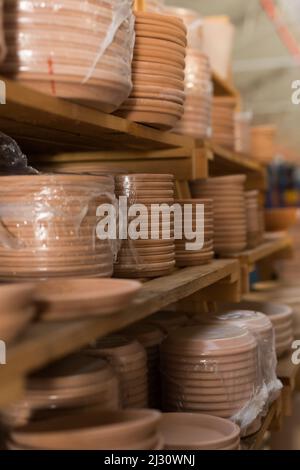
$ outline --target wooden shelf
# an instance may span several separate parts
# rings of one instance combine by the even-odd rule
[[[231,96],[236,97],[239,99],[240,95],[238,90],[235,88],[233,84],[219,76],[216,72],[213,72],[212,76],[213,80],[214,90],[214,94],[217,96]]]
[[[213,159],[211,159],[212,170],[213,169],[220,171],[226,167],[228,171],[233,170],[236,172],[243,170],[246,172],[264,173],[264,167],[248,155],[241,154],[222,147],[210,141],[206,141],[205,144],[208,149],[213,153]]]
[[[90,320],[64,323],[37,324],[30,327],[19,342],[7,350],[7,365],[0,368],[0,382],[1,386],[0,407],[8,402],[14,400],[21,392],[24,380],[28,373],[44,366],[50,362],[79,349],[97,338],[119,330],[156,312],[209,286],[238,273],[239,267],[237,261],[231,260],[215,260],[210,265],[181,269],[176,271],[171,275],[146,282],[130,308],[113,316]]]
[[[264,242],[256,248],[244,251],[233,256],[234,259],[239,259],[242,264],[248,264],[248,266],[252,267],[258,262],[273,255],[277,254],[282,251],[288,250],[292,250],[293,244],[291,238],[287,235],[274,240],[269,240]]]
[[[6,85],[6,105],[0,106],[0,125],[3,132],[16,139],[24,151],[31,153],[53,153],[65,151],[94,150],[116,150],[120,152],[124,150],[138,150],[142,151],[159,149],[194,148],[196,142],[191,138],[157,130],[130,122],[124,119],[89,108],[43,94],[25,87],[11,80],[1,77]]]

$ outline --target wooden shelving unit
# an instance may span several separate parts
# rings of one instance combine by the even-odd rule
[[[12,401],[15,397],[12,384],[16,384],[15,393],[19,393],[27,373],[44,366],[52,361],[77,350],[100,337],[119,330],[130,324],[143,319],[156,312],[203,289],[231,276],[238,275],[238,262],[234,260],[217,260],[206,266],[187,268],[175,271],[172,275],[145,282],[140,292],[130,308],[113,316],[74,322],[62,323],[37,324],[30,327],[20,341],[8,350],[7,357],[7,365],[0,369],[0,381],[1,385],[0,406],[4,406],[7,400]]]
[[[100,162],[111,168],[122,166],[137,172],[172,172],[179,183],[178,195],[188,196],[187,181],[193,178],[204,178],[210,175],[243,173],[247,174],[247,187],[263,190],[265,186],[265,169],[249,157],[237,154],[208,142],[199,141],[186,137],[136,124],[112,115],[108,115],[96,110],[44,95],[26,88],[12,81],[4,79],[7,89],[7,104],[0,107],[0,120],[1,130],[17,140],[23,150],[30,158],[30,163]],[[196,302],[209,304],[217,299],[237,301],[245,290],[250,272],[256,263],[291,249],[291,242],[286,236],[278,240],[265,242],[258,248],[240,253],[233,258],[216,260],[206,266],[181,269],[166,277],[145,282],[133,305],[128,309],[108,318],[100,318],[66,323],[34,324],[27,330],[22,338],[7,351],[7,365],[0,368],[0,408],[17,399],[22,393],[27,375],[53,361],[85,346],[97,338],[116,331],[132,323],[144,319],[159,310],[164,309],[177,302]],[[266,431],[279,412],[278,403],[274,403],[270,410],[259,433],[247,442],[248,448],[255,449],[259,447]],[[214,73],[215,94],[239,97],[237,90]],[[279,363],[278,373],[284,378],[286,365]]]
[[[277,420],[281,412],[281,397],[273,403],[270,408],[267,414],[263,419],[262,425],[259,431],[254,435],[248,438],[242,439],[242,450],[260,450],[264,442],[264,438],[267,431],[271,429],[273,422]]]

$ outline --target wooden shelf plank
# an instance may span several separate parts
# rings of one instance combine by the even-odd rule
[[[287,235],[274,240],[270,240],[266,241],[257,247],[253,249],[247,250],[232,256],[232,258],[239,259],[242,264],[247,264],[250,266],[252,266],[259,261],[265,258],[269,257],[278,253],[281,251],[288,249],[292,249],[293,244],[291,238]]]
[[[195,142],[192,138],[158,130],[131,122],[113,115],[103,113],[98,110],[75,104],[68,101],[45,95],[23,86],[11,80],[1,77],[6,85],[6,105],[0,106],[0,122],[1,130],[16,139],[24,149],[36,153],[44,152],[85,150],[118,150],[133,149],[138,150],[176,148],[194,148]]]
[[[213,170],[221,171],[224,165],[228,167],[228,171],[235,169],[235,173],[242,170],[245,172],[252,172],[261,174],[265,174],[265,168],[259,163],[253,159],[249,156],[237,153],[228,149],[222,147],[212,142],[206,141],[206,147],[214,154],[214,158],[211,162],[211,166]]]
[[[0,368],[0,385],[24,376],[29,372],[42,367],[50,362],[79,349],[97,338],[119,330],[134,322],[141,320],[181,299],[185,298],[206,287],[237,273],[239,269],[238,261],[233,260],[215,260],[210,265],[181,269],[176,271],[171,275],[146,282],[130,308],[113,316],[90,320],[63,323],[37,324],[30,327],[19,342],[7,350],[7,365]]]
[[[233,84],[219,76],[214,70],[212,74],[212,75],[214,87],[214,94],[217,96],[231,96],[239,98],[240,95],[238,90],[235,88]]]

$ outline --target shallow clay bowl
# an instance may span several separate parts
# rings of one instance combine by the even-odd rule
[[[56,449],[67,449],[74,450],[79,449],[94,450],[120,448],[120,446],[129,446],[155,432],[160,420],[160,413],[152,410],[126,411],[119,410],[110,412],[103,411],[101,414],[96,415],[93,413],[84,413],[62,418],[48,420],[40,423],[35,423],[12,432],[12,439],[19,444],[23,446],[38,446],[43,448]]]
[[[44,282],[40,284],[36,295],[36,299],[44,308],[43,312],[45,316],[50,316],[65,312],[66,310],[71,309],[73,315],[78,315],[82,316],[82,312],[84,312],[84,316],[89,315],[89,308],[94,312],[96,306],[96,310],[100,316],[102,312],[107,313],[113,313],[121,308],[125,308],[131,301],[141,287],[140,282],[114,279],[101,279],[97,280],[85,279],[71,279],[63,281],[64,283],[53,281]]]
[[[33,298],[35,290],[35,285],[30,283],[26,284],[4,285],[0,286],[0,300],[2,313],[1,316],[7,311],[16,311],[28,305],[33,302]]]

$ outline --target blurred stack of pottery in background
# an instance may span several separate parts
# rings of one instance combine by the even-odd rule
[[[4,425],[10,427],[18,427],[43,418],[49,418],[61,415],[72,415],[94,406],[98,411],[109,410],[118,410],[120,405],[118,377],[108,362],[100,358],[92,358],[79,352],[52,364],[41,371],[32,375],[28,378],[24,395],[21,400],[10,405],[1,411],[1,420]]]
[[[235,112],[235,151],[250,156],[251,150],[251,131],[252,113],[248,112]]]
[[[144,347],[138,341],[129,339],[123,336],[113,335],[108,337],[101,339],[91,346],[87,353],[92,356],[104,358],[109,362],[117,375],[119,380],[120,392],[120,403],[122,408],[147,408],[148,404],[148,380],[147,355]]]
[[[211,70],[209,60],[206,54],[203,53],[203,21],[201,16],[197,12],[183,8],[178,8],[174,7],[166,10],[171,14],[181,17],[187,28],[187,41],[188,45],[186,53],[185,84],[185,92],[186,96],[184,106],[184,115],[178,123],[174,130],[178,133],[182,134],[189,135],[195,138],[204,138],[209,136],[211,131],[211,118],[212,96],[213,91]]]
[[[246,191],[245,194],[246,211],[247,219],[247,242],[248,248],[254,248],[263,242],[264,234],[264,219],[263,208],[260,202],[259,191],[253,190],[255,191]]]
[[[31,88],[50,95],[71,100],[89,106],[95,107],[105,112],[114,112],[128,96],[131,90],[131,63],[134,40],[134,18],[132,10],[131,0],[112,0],[108,2],[101,0],[96,3],[76,1],[59,1],[59,9],[52,0],[45,0],[41,2],[26,2],[16,1],[4,2],[4,25],[7,48],[7,55],[1,67],[1,74],[14,79]]]
[[[177,201],[182,210],[183,217],[179,228],[182,235],[182,239],[175,240],[176,265],[180,267],[208,264],[214,257],[214,222],[213,201],[210,199],[182,199]],[[203,239],[201,236],[203,233]]]
[[[216,253],[220,255],[231,255],[244,250],[247,246],[247,223],[244,186],[246,179],[246,175],[235,175],[231,176],[218,177],[192,181],[190,185],[193,198],[205,198],[213,200],[214,222],[214,248]]]
[[[156,13],[136,12],[135,30],[136,36],[132,66],[132,73],[133,89],[128,99],[124,101],[116,114],[127,119],[162,129],[172,129],[184,113],[184,100],[185,58],[187,41],[186,36],[186,29],[181,19]]]
[[[275,144],[277,129],[275,126],[267,125],[262,125],[258,126],[252,127],[251,132],[251,155],[262,164],[269,164],[273,159],[275,155]]]
[[[235,29],[228,16],[209,16],[204,18],[204,45],[203,43],[204,52],[209,58],[211,64],[212,70],[222,78],[222,79],[227,80],[231,78],[232,57],[235,33]]]
[[[235,112],[237,103],[237,99],[233,97],[215,96],[213,99],[212,122],[212,138],[213,142],[219,145],[234,151],[235,145]]]
[[[175,265],[174,224],[174,215],[170,215],[169,206],[174,205],[174,176],[165,174],[133,174],[131,175],[122,175],[116,177],[116,193],[118,197],[124,196],[127,197],[128,207],[134,204],[143,204],[147,209],[147,213],[140,215],[139,220],[144,223],[139,231],[141,238],[135,239],[129,232],[129,238],[123,241],[118,255],[118,259],[115,265],[115,273],[120,277],[137,277],[144,278],[155,277],[169,274],[174,269]],[[157,220],[153,222],[152,213],[153,205],[159,205],[164,204],[167,206],[157,216]],[[131,217],[129,212],[129,226],[132,218],[135,220],[136,214]]]
[[[159,409],[161,405],[160,367],[160,346],[165,336],[164,332],[157,326],[151,324],[144,321],[131,326],[122,333],[126,336],[135,339],[145,348],[147,356],[148,378],[148,396],[149,406],[155,409]]]

